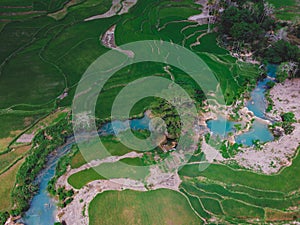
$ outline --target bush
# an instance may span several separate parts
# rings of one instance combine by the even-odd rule
[[[9,217],[9,213],[7,212],[0,212],[0,225],[4,225],[5,223]]]
[[[287,135],[290,134],[294,131],[295,127],[291,125],[293,124],[292,123],[296,122],[295,115],[291,112],[287,112],[289,113],[285,113],[281,115],[282,121],[283,121],[282,126],[282,127]]]
[[[264,54],[264,57],[268,62],[276,64],[279,64],[283,62],[293,61],[295,62],[299,62],[300,52],[299,48],[296,46],[292,45],[288,42],[283,40],[280,40],[276,42],[269,47]]]
[[[281,115],[282,120],[285,122],[293,123],[296,122],[295,116],[294,113],[290,112],[286,113],[285,113]]]

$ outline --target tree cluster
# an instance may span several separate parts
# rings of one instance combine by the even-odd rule
[[[285,113],[281,115],[282,121],[282,127],[284,130],[286,135],[290,134],[294,131],[295,127],[292,124],[296,122],[295,115],[291,112],[287,112],[289,113]]]
[[[283,36],[284,31],[282,27],[284,24],[275,21],[272,15],[273,12],[272,5],[268,4],[261,0],[253,1],[255,0],[244,0],[242,1],[229,1],[230,3],[224,4],[225,9],[220,16],[219,31],[222,35],[224,43],[230,46],[234,49],[235,48],[239,49],[245,47],[254,52],[254,55],[262,58],[270,63],[279,64],[285,62],[294,62],[299,63],[300,53],[298,46],[290,44]],[[299,38],[300,29],[298,25],[293,30],[295,36]],[[276,35],[276,30],[278,30],[281,28],[280,32]]]
[[[25,161],[20,168],[16,176],[16,183],[15,187],[12,192],[12,197],[14,208],[11,212],[12,215],[19,215],[25,211],[29,208],[30,204],[29,204],[33,196],[38,190],[38,186],[35,181],[36,178],[41,170],[43,169],[47,162],[48,155],[65,142],[65,138],[72,133],[72,128],[70,122],[68,122],[68,118],[65,118],[54,125],[46,128],[38,133],[35,137],[33,141],[33,147],[30,151]]]
[[[273,29],[275,25],[275,21],[270,17],[266,16],[266,12],[265,7],[263,1],[236,1],[236,4],[227,6],[222,14],[220,19],[219,30],[221,33],[226,35],[232,39],[232,41],[237,41],[243,43],[248,43],[256,47],[260,45],[265,36],[266,32]]]

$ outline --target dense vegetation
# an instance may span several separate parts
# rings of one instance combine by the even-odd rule
[[[299,60],[300,56],[300,51],[299,47],[296,46],[291,44],[288,42],[283,40],[279,40],[271,45],[266,51],[264,54],[264,58],[268,61],[275,64],[279,64],[283,62],[293,61],[294,62],[300,62]]]
[[[72,128],[68,118],[65,118],[55,125],[46,128],[38,133],[35,137],[33,141],[33,147],[30,152],[17,174],[16,181],[16,185],[12,192],[12,198],[14,207],[11,213],[13,215],[18,215],[25,211],[29,207],[29,203],[31,199],[34,194],[38,190],[38,186],[34,182],[38,174],[41,170],[47,163],[47,157],[51,152],[64,143],[65,137],[71,134]]]
[[[139,0],[136,6],[128,14],[89,22],[82,22],[86,18],[107,11],[111,5],[111,0],[86,0],[65,10],[61,17],[54,19],[45,15],[62,9],[67,2],[59,0],[45,1],[14,1],[2,0],[0,6],[12,5],[29,7],[29,10],[40,10],[34,14],[14,16],[12,12],[0,19],[0,42],[6,44],[0,47],[0,86],[1,110],[0,121],[1,125],[0,138],[5,138],[11,135],[11,131],[22,130],[58,107],[67,107],[71,106],[76,86],[86,68],[100,55],[109,50],[99,43],[99,37],[113,25],[117,23],[116,34],[116,41],[118,45],[134,41],[148,39],[159,39],[183,45],[198,54],[210,67],[220,82],[227,104],[231,104],[246,90],[252,87],[247,84],[255,84],[258,74],[257,67],[246,63],[239,62],[217,43],[217,33],[210,33],[202,36],[207,30],[207,25],[200,26],[194,22],[188,22],[185,18],[199,13],[199,5],[195,5],[193,0],[172,1],[150,0]],[[187,180],[182,188],[188,189],[189,184],[205,191],[202,197],[196,189],[182,190],[192,206],[200,215],[209,218],[210,214],[222,216],[264,218],[262,206],[278,208],[282,205],[285,210],[288,204],[283,199],[291,200],[291,206],[296,202],[285,193],[285,185],[288,184],[288,192],[298,187],[297,174],[283,171],[282,184],[278,184],[274,178],[263,178],[259,175],[246,172],[237,172],[220,165],[214,165],[201,175],[198,170],[198,165],[184,167],[181,174],[185,176],[202,176],[215,181],[217,185],[200,186],[197,182],[191,183]],[[236,0],[237,7],[224,5],[225,10],[221,17],[219,32],[226,35],[223,39],[224,43],[241,48],[250,46],[250,50],[260,49],[254,53],[274,63],[279,63],[291,60],[297,62],[299,54],[296,48],[286,41],[275,41],[268,47],[269,39],[264,35],[272,30],[277,31],[281,26],[265,12],[265,6],[262,1]],[[58,124],[47,128],[37,134],[33,142],[33,147],[17,175],[16,186],[12,193],[14,208],[11,214],[16,215],[27,209],[30,199],[37,190],[37,186],[34,180],[47,161],[47,155],[64,142],[66,135],[71,132],[69,123],[65,119]],[[112,104],[116,96],[123,86],[136,79],[147,76],[156,75],[168,78],[172,76],[163,70],[164,65],[154,65],[150,63],[140,63],[121,70],[108,81],[100,95],[96,111],[98,117],[104,120],[109,118]],[[167,122],[170,137],[177,138],[180,130],[180,121],[173,107],[163,101],[152,101],[148,99],[135,107],[131,115],[141,114],[152,103],[155,114],[160,115],[165,111],[164,118]],[[191,212],[189,204],[177,196],[168,199],[169,194],[163,192],[156,201],[161,204],[145,203],[156,215],[158,208],[171,218],[182,219],[177,216],[184,211],[194,220],[195,215]],[[56,177],[49,184],[48,190],[54,195],[58,195],[62,207],[72,201],[73,192],[54,188],[55,179],[65,172],[68,164],[75,168],[86,162],[79,153],[71,160],[67,155],[58,162]],[[175,68],[170,68],[174,81],[185,89],[199,105],[204,98],[203,93],[187,75]],[[95,171],[89,170],[73,176],[70,180],[76,187],[80,188],[93,179],[102,179]],[[131,150],[113,141],[111,137],[106,137],[106,144],[111,147],[112,155],[124,154]],[[96,199],[91,208],[92,221],[101,221],[108,218],[99,218],[97,199],[107,198],[103,195]],[[237,152],[237,144],[227,148],[225,143],[221,143],[223,156],[227,158]],[[128,202],[141,200],[143,210],[145,205],[144,197],[134,195],[124,197],[124,205],[128,207]],[[139,160],[135,159],[123,160],[127,163],[143,165],[150,161],[152,156],[147,156]],[[112,199],[119,195],[114,193],[106,199],[108,207],[113,206],[113,210],[118,209]],[[168,214],[172,206],[178,205],[184,208],[181,212]],[[289,133],[290,118],[287,114],[282,117]],[[228,192],[221,187],[227,185],[232,190],[245,193],[244,195]],[[65,90],[69,95],[63,100],[56,99]],[[141,217],[147,221],[158,219],[150,217],[147,212]],[[8,213],[0,213],[0,225],[7,217]],[[116,177],[125,175],[129,171],[117,171]],[[104,165],[102,169],[110,170],[116,165]],[[299,27],[293,30],[294,36],[299,37]],[[264,202],[266,197],[282,199]],[[196,161],[204,155],[199,155],[191,159]],[[0,12],[12,9],[0,8]],[[128,210],[124,214],[128,220]],[[249,185],[240,186],[234,184]],[[260,199],[253,198],[249,194]],[[108,213],[114,212],[108,209]],[[257,184],[252,183],[257,180]]]
[[[224,4],[225,10],[220,16],[219,31],[225,44],[230,46],[231,50],[236,51],[243,51],[248,50],[253,52],[256,57],[267,61],[270,63],[279,64],[285,62],[295,62],[299,64],[300,60],[300,52],[299,47],[290,43],[286,37],[285,30],[290,30],[293,35],[297,36],[299,28],[299,25],[289,25],[286,23],[279,22],[273,17],[274,7],[265,1],[259,0],[246,0],[244,1],[233,1],[229,4]]]
[[[281,115],[282,119],[282,126],[284,130],[287,135],[292,133],[293,132],[295,128],[292,124],[296,122],[297,122],[295,118],[295,115],[291,112],[286,112],[288,113],[284,113]]]
[[[2,224],[0,225],[5,224],[6,221],[9,217],[9,213],[7,212],[0,212],[0,224]]]
[[[231,5],[225,4],[226,10],[221,14],[220,23],[220,33],[232,37],[233,41],[237,41],[241,43],[251,44],[253,49],[259,49],[263,44],[261,40],[264,38],[266,32],[274,28],[275,28],[275,21],[266,15],[263,1],[236,1],[236,5]]]
[[[57,164],[55,172],[55,176],[48,182],[47,190],[53,197],[57,197],[59,201],[58,206],[60,207],[64,207],[72,201],[74,192],[71,188],[71,190],[67,190],[63,187],[56,189],[55,185],[59,177],[66,173],[67,169],[67,167],[71,164],[72,156],[73,158],[75,154],[77,154],[79,150],[78,151],[77,145],[73,145],[70,152],[60,158]]]

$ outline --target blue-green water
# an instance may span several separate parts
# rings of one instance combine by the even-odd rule
[[[265,114],[267,106],[267,101],[265,97],[265,94],[268,88],[267,83],[270,82],[274,82],[274,78],[276,77],[276,65],[268,65],[268,77],[258,82],[257,86],[251,93],[251,98],[246,105],[249,110],[253,112],[255,116],[263,119],[267,119],[266,118]],[[255,120],[253,124],[251,129],[247,132],[235,137],[235,141],[240,144],[244,145],[249,146],[253,145],[253,141],[259,140],[261,142],[268,142],[274,140],[274,137],[269,129],[267,124]],[[237,122],[227,121],[220,116],[217,120],[213,120],[207,121],[208,128],[210,129],[213,135],[226,136],[230,132],[234,132],[234,126]]]
[[[278,68],[274,65],[268,65],[267,69],[268,73],[267,72],[268,77],[267,77],[261,81],[259,81],[256,87],[251,93],[251,98],[246,105],[248,109],[254,113],[254,115],[260,118],[266,119],[265,114],[265,113],[267,106],[267,101],[265,97],[266,90],[268,89],[267,83],[269,82],[273,82],[273,81],[276,76],[276,68]]]
[[[119,120],[113,121],[109,123],[104,124],[99,130],[99,134],[101,135],[110,134],[117,134],[122,131],[129,129],[129,127],[134,130],[144,130],[149,129],[150,118],[145,115],[143,118],[137,119],[128,120],[122,121]]]
[[[236,122],[230,121],[225,119],[225,118],[220,116],[217,120],[211,120],[207,121],[207,125],[208,127],[211,131],[213,135],[217,135],[221,137],[226,137],[230,132],[234,132],[235,130],[235,129],[234,125],[238,123]]]
[[[55,171],[58,160],[70,150],[74,142],[74,138],[69,138],[66,144],[57,150],[57,154],[49,156],[47,164],[45,168],[41,172],[35,182],[39,183],[39,191],[33,198],[29,209],[22,218],[19,222],[25,223],[27,225],[53,225],[55,221],[56,202],[50,197],[47,191],[47,187],[48,183],[52,178],[55,174]]]
[[[53,225],[55,221],[56,202],[47,194],[47,187],[48,183],[55,174],[55,168],[60,157],[66,154],[74,143],[74,138],[69,138],[66,144],[57,150],[57,154],[55,155],[49,156],[47,165],[40,174],[36,181],[39,183],[39,192],[34,197],[31,202],[29,211],[28,210],[20,221],[28,225]],[[113,121],[102,126],[99,131],[99,135],[114,134],[127,129],[130,127],[135,130],[144,129],[149,129],[149,123],[150,119],[146,115],[144,118],[124,121]],[[236,142],[246,145],[252,145],[253,140],[258,140],[265,142],[273,140],[273,137],[266,124],[255,121],[251,130],[248,132],[236,137]],[[266,85],[268,81],[273,79],[267,78],[258,83],[257,87],[251,94],[252,99],[247,104],[248,108],[253,111],[257,117],[265,118],[264,114],[266,109],[265,92],[267,87]],[[211,120],[207,122],[208,126],[214,134],[221,136],[226,136],[229,132],[233,132],[236,122],[228,121],[221,117],[216,120]],[[276,66],[269,66],[269,77],[275,77]],[[116,129],[114,132],[112,124],[113,124]]]
[[[253,124],[251,129],[247,132],[236,137],[235,140],[236,142],[244,145],[249,146],[253,145],[253,141],[258,140],[261,142],[265,142],[272,141],[274,138],[272,134],[268,128],[268,125],[257,121],[256,119]]]
[[[39,183],[39,191],[33,198],[30,205],[30,208],[19,222],[21,222],[27,225],[54,225],[55,221],[56,202],[49,195],[47,191],[47,187],[48,183],[52,178],[55,174],[55,171],[58,160],[70,150],[75,141],[73,137],[72,137],[67,140],[66,144],[57,150],[57,154],[49,156],[47,164],[41,172],[35,182]],[[129,128],[136,130],[145,129],[149,129],[150,118],[145,115],[143,118],[123,121],[114,121],[111,123],[107,123],[102,126],[99,130],[99,135],[112,134],[120,132],[125,130]],[[112,123],[116,129],[114,133]]]

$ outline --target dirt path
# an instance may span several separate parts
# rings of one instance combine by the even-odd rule
[[[137,2],[137,0],[122,0],[124,1],[118,0],[113,0],[112,2],[112,6],[110,9],[110,10],[103,14],[93,16],[86,19],[83,21],[89,21],[98,19],[107,18],[117,15],[121,15],[127,13],[128,13],[129,9],[133,7]]]
[[[215,21],[215,16],[210,15],[209,5],[208,4],[208,0],[200,0],[196,1],[196,4],[202,5],[202,10],[201,14],[195,15],[189,17],[188,20],[193,21],[195,21],[202,25],[205,24],[214,23]]]
[[[179,186],[181,182],[180,178],[177,172],[177,170],[173,172],[163,172],[159,166],[154,166],[150,168],[150,175],[146,179],[146,181],[148,188],[146,188],[144,183],[135,180],[124,178],[113,179],[107,180],[99,180],[93,181],[89,183],[79,190],[76,191],[73,201],[63,209],[59,209],[56,214],[58,220],[67,222],[65,224],[77,224],[88,225],[89,221],[88,212],[89,205],[91,201],[95,198],[97,194],[107,191],[111,190],[120,191],[127,189],[138,191],[148,191],[149,189],[154,190],[162,188],[169,189],[176,191],[179,191]],[[69,171],[58,180],[57,186],[64,186],[68,189],[72,188],[67,182],[68,177],[72,174],[79,171],[98,165],[105,162],[113,162],[125,158],[140,156],[140,154],[132,152],[125,155],[116,157],[112,156],[107,158],[100,161],[95,161],[85,165],[77,169],[71,170]]]
[[[116,25],[114,25],[106,31],[104,35],[100,37],[101,41],[101,42],[105,47],[116,50],[126,55],[131,58],[135,57],[134,56],[134,52],[133,52],[129,50],[124,50],[117,46],[115,42],[115,33]]]
[[[57,217],[60,221],[64,221],[68,224],[75,224],[88,225],[89,223],[88,210],[90,202],[100,193],[110,190],[121,191],[127,189],[138,191],[147,191],[143,183],[136,181],[123,178],[118,179],[104,180],[98,180],[91,182],[76,193],[73,201],[63,209],[58,210]]]
[[[94,167],[96,167],[102,164],[107,163],[112,163],[122,160],[120,159],[131,158],[136,158],[141,157],[144,155],[142,153],[130,152],[126,154],[121,156],[112,156],[99,160],[94,160],[78,168],[74,169],[70,169],[70,166],[67,172],[57,180],[56,187],[64,187],[64,186],[68,189],[69,189],[73,188],[67,181],[70,176],[81,171]]]

